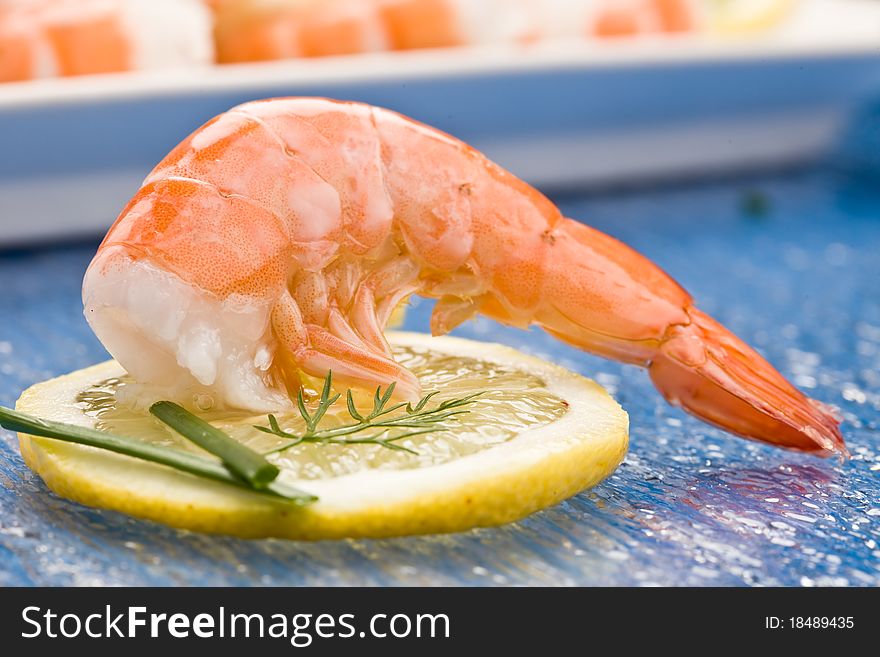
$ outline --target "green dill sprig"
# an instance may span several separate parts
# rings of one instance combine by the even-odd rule
[[[302,390],[298,394],[297,407],[306,424],[305,432],[298,434],[283,430],[274,415],[268,414],[269,426],[253,425],[257,430],[283,438],[290,442],[263,453],[267,455],[282,452],[301,444],[309,443],[351,445],[358,444],[371,444],[416,455],[416,451],[398,444],[403,439],[444,429],[443,423],[459,415],[471,412],[463,407],[472,404],[482,391],[460,398],[447,400],[430,409],[426,407],[437,392],[428,393],[415,404],[403,402],[388,406],[396,386],[393,382],[383,391],[381,386],[377,387],[374,395],[372,411],[364,416],[355,406],[351,388],[346,393],[347,412],[355,422],[332,428],[319,428],[319,423],[331,406],[340,398],[341,394],[329,395],[332,388],[332,372],[328,372],[316,410],[310,414]],[[353,436],[369,430],[379,430],[366,436]],[[390,417],[390,414],[405,409],[402,414]],[[406,429],[395,434],[392,429]]]

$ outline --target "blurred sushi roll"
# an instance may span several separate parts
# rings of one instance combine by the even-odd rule
[[[527,41],[535,36],[535,23],[529,0],[210,0],[216,14],[216,38],[218,62],[238,62],[396,50],[449,47],[484,43]]]
[[[500,43],[521,44],[562,39],[585,41],[656,35],[697,34],[708,36],[753,35],[778,26],[789,17],[798,0],[205,0],[215,12],[218,61],[222,63],[350,54],[388,50],[406,50]]]
[[[527,0],[378,0],[380,14],[393,49],[411,49],[497,43],[527,43],[538,39],[538,19],[533,2]]]
[[[0,0],[0,82],[62,76],[207,65],[214,61],[211,13],[201,0]]]
[[[218,61],[227,63],[368,52],[387,48],[384,33],[378,24],[374,3],[363,0],[214,0],[212,4],[216,15],[215,35]]]
[[[800,0],[0,0],[0,82],[132,70],[169,69],[225,63],[490,44],[524,45],[553,40],[602,41],[612,38],[675,34],[724,35],[754,35],[783,23]]]
[[[598,4],[591,22],[587,24],[587,33],[600,37],[626,36],[650,33],[682,33],[696,31],[702,23],[698,3],[693,0],[608,0]]]

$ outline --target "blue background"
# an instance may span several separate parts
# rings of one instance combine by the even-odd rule
[[[640,370],[584,355],[541,333],[510,330],[482,320],[464,325],[456,334],[513,345],[591,376],[607,387],[630,413],[632,443],[624,465],[603,484],[555,507],[508,526],[453,535],[386,540],[313,543],[249,541],[177,531],[115,513],[89,509],[56,497],[23,464],[12,434],[0,431],[0,585],[163,585],[382,584],[877,585],[880,581],[880,444],[880,221],[880,189],[874,180],[828,167],[793,173],[682,186],[557,198],[566,213],[623,239],[657,261],[693,293],[699,304],[752,344],[811,395],[840,407],[846,419],[844,432],[853,457],[845,463],[797,454],[738,439],[705,425],[666,405]],[[0,253],[0,404],[11,405],[22,390],[34,382],[97,362],[106,356],[81,316],[80,279],[96,245]],[[414,305],[406,328],[426,330],[430,304],[423,301]],[[747,211],[756,194],[766,202],[766,214]],[[871,157],[870,152],[855,150],[855,158]]]

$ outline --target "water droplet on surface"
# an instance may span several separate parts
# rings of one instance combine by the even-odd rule
[[[207,411],[213,408],[214,404],[214,400],[212,396],[208,394],[201,393],[195,395],[193,400],[196,407],[203,411]]]
[[[805,515],[792,512],[785,512],[784,515],[789,518],[795,520],[811,523],[815,523],[817,520],[817,518],[810,516]]]
[[[830,265],[838,267],[845,265],[847,262],[849,254],[849,249],[846,245],[836,242],[828,245],[825,249],[825,259]]]

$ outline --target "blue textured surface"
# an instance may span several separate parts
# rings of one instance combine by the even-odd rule
[[[566,212],[627,241],[657,261],[694,293],[700,305],[757,347],[787,375],[817,398],[840,406],[846,419],[845,434],[854,458],[846,463],[822,460],[736,439],[704,425],[665,404],[640,370],[583,355],[538,332],[524,333],[479,320],[457,331],[461,335],[503,342],[556,361],[602,382],[631,414],[631,453],[615,475],[595,489],[515,525],[448,536],[312,544],[277,541],[244,541],[177,531],[114,513],[88,509],[56,497],[24,466],[11,434],[0,432],[0,585],[57,584],[561,584],[880,585],[880,441],[880,188],[823,170],[789,176],[559,200]],[[81,318],[80,277],[95,247],[86,246],[0,255],[0,403],[8,405],[31,383],[102,360],[105,354]],[[425,328],[430,305],[422,301],[410,313],[407,328]],[[767,206],[766,215],[744,212],[744,199],[751,193],[753,207]]]

